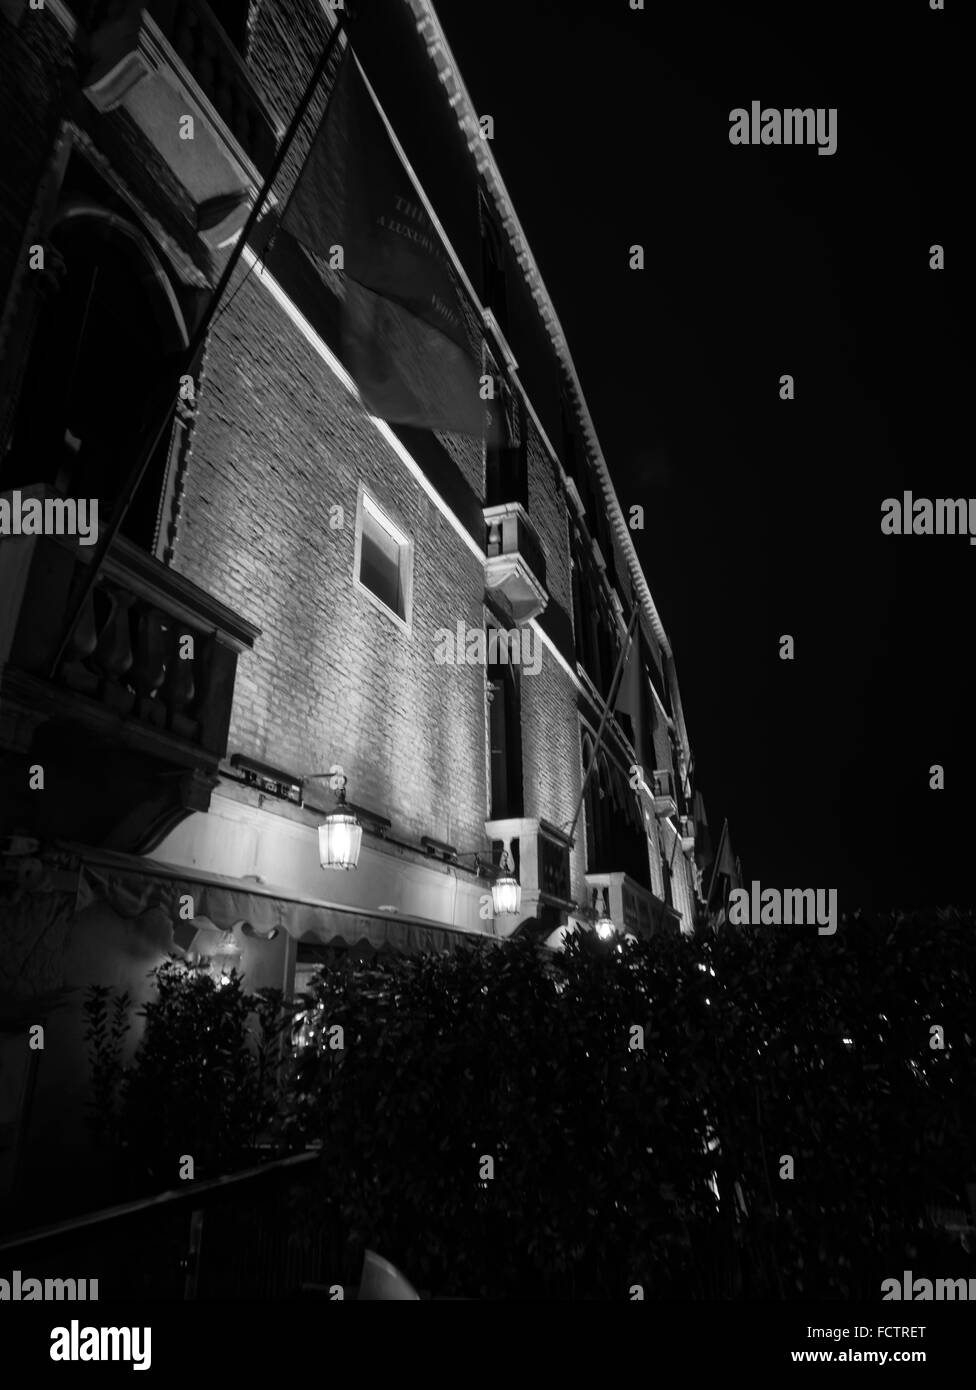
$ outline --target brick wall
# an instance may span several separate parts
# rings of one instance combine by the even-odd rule
[[[485,480],[485,467],[484,444],[481,440],[473,436],[450,435],[436,432],[436,438],[451,458],[464,479],[480,499],[484,500]],[[483,537],[475,536],[476,541],[483,546]]]
[[[523,678],[523,746],[526,813],[561,822],[571,815],[579,788],[578,739],[572,684],[547,652],[540,676]],[[285,115],[294,104],[298,89],[327,36],[328,26],[314,0],[302,0],[286,7],[276,0],[267,0],[257,9],[247,60],[270,104]],[[425,699],[429,710],[450,708],[452,716],[443,723],[448,744],[465,740],[453,756],[442,748],[434,757],[464,765],[471,786],[475,762],[480,770],[479,793],[470,800],[472,814],[487,803],[484,785],[483,673],[470,668],[438,668],[429,661],[429,643],[426,668],[411,667],[411,685],[395,677],[396,691],[407,707],[400,716],[409,732]],[[572,613],[565,509],[551,462],[531,424],[528,452],[529,509],[546,553],[548,586],[553,601]],[[441,573],[441,580],[429,577],[431,610],[417,613],[417,623],[427,624],[427,637],[437,626],[453,627],[459,616],[476,623],[472,604],[482,579],[472,558],[431,507],[447,546],[428,550],[426,557]],[[364,452],[376,447],[353,408],[344,403],[338,419],[333,413],[337,398],[333,389],[329,400],[321,399],[322,422],[337,475],[354,498],[358,466],[368,478]],[[438,436],[464,479],[483,498],[484,486],[483,450],[479,442],[452,436]],[[249,678],[246,666],[239,677],[239,699],[232,732],[258,741],[266,705],[257,691],[240,691]],[[367,685],[381,692],[389,682],[381,662],[396,655],[404,640],[396,633],[375,651],[367,643],[360,652]],[[329,580],[333,603],[343,604],[352,571],[352,530],[345,556],[340,542],[330,541],[337,564]],[[286,164],[280,190],[286,197],[307,145],[308,129]],[[390,456],[378,464],[395,487],[397,504],[405,484],[402,466]],[[436,776],[427,788],[437,802],[443,801],[447,785]],[[259,646],[271,643],[268,607],[254,620],[264,623],[268,635]],[[207,428],[203,418],[193,446],[196,460]],[[419,543],[416,560],[418,576],[424,576],[424,549]],[[409,788],[408,804],[416,805],[420,784]],[[193,515],[195,498],[188,493],[184,514]],[[412,500],[402,498],[405,516],[414,516]],[[450,586],[462,573],[468,578],[454,594]],[[328,80],[315,104],[321,111],[329,86]],[[431,730],[419,737],[418,746],[435,736]],[[283,438],[291,427],[286,419],[280,426]],[[309,728],[307,721],[297,735],[305,738]],[[448,592],[437,593],[437,584],[448,585]],[[398,793],[386,787],[386,793],[396,801]],[[460,831],[442,838],[465,838]],[[284,729],[275,732],[276,740],[284,739]],[[208,361],[208,383],[214,365]],[[377,622],[370,616],[369,631]]]
[[[219,319],[208,347],[183,483],[182,518],[173,555],[173,566],[263,628],[256,650],[240,661],[229,747],[296,772],[341,762],[351,779],[350,797],[391,817],[395,832],[413,840],[425,833],[465,847],[481,842],[487,802],[484,672],[477,667],[434,664],[435,630],[482,623],[483,574],[476,559],[254,274]],[[61,106],[78,102],[69,40],[51,12],[26,10],[16,30],[0,14],[0,106],[7,157],[0,167],[0,286],[17,261],[40,177],[51,154]],[[522,679],[525,812],[563,825],[573,811],[580,785],[579,732],[574,684],[547,650],[540,675]],[[247,61],[270,107],[286,122],[331,28],[316,0],[264,0],[254,7]],[[353,583],[357,494],[363,482],[414,541],[414,623],[409,636],[378,610]],[[562,640],[571,666],[572,593],[565,501],[552,463],[531,420],[528,425],[529,510],[546,554],[550,609],[541,622]],[[559,371],[543,326],[513,260],[509,265],[512,346],[524,368],[534,406],[560,448]],[[476,504],[484,495],[483,451],[480,442],[442,435],[440,443]],[[286,198],[331,87],[326,78],[276,188]],[[574,891],[583,893],[582,825],[574,858]],[[653,766],[671,766],[664,727]],[[330,527],[330,505],[344,508],[343,528]],[[121,116],[97,126],[107,140]],[[325,270],[325,284],[341,294],[341,281]],[[468,188],[458,192],[459,206],[468,207]],[[183,227],[174,210],[174,237]],[[558,610],[566,622],[549,626]]]
[[[298,773],[341,763],[350,778],[350,798],[391,817],[396,832],[414,839],[425,833],[456,844],[478,844],[483,837],[486,795],[484,759],[484,671],[477,667],[436,665],[433,658],[437,628],[480,624],[484,571],[352,398],[253,276],[217,323],[202,374],[174,567],[262,627],[263,636],[239,664],[229,747]],[[357,494],[362,482],[413,541],[413,631],[408,635],[372,603],[353,583]],[[330,529],[330,506],[343,507],[343,528]]]

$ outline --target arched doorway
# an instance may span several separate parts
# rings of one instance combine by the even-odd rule
[[[85,198],[68,199],[58,211],[48,237],[47,256],[58,263],[59,288],[42,302],[23,380],[7,453],[0,464],[0,491],[45,481],[63,495],[99,499],[99,519],[105,523],[128,478],[147,428],[158,423],[172,394],[169,372],[188,342],[186,325],[172,285],[160,259],[144,234],[123,216]],[[122,527],[123,534],[148,551],[153,546],[170,438],[168,429],[160,441]]]

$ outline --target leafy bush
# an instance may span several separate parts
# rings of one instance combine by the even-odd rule
[[[225,1171],[251,1153],[257,1132],[273,1126],[277,1150],[322,1146],[322,1172],[296,1218],[310,1231],[324,1224],[343,1233],[349,1251],[377,1248],[419,1287],[447,1296],[515,1298],[626,1298],[637,1283],[647,1298],[878,1298],[882,1280],[909,1268],[938,1277],[976,1276],[972,1258],[926,1218],[929,1207],[960,1208],[976,1172],[976,921],[972,912],[946,911],[844,921],[833,938],[794,928],[747,928],[609,947],[578,937],[559,956],[520,942],[320,971],[312,985],[290,1063],[276,1073],[277,1046],[286,1017],[280,1002],[164,966],[136,1062],[123,1079],[118,1118],[131,1160],[150,1179],[170,1185],[179,1154],[192,1152],[202,1166]],[[94,1051],[111,1073],[112,1044],[103,1006]]]
[[[331,1055],[327,1045],[302,1049],[295,1077],[299,1127],[323,1142],[332,1200],[351,1236],[384,1252],[418,1283],[442,1293],[486,1297],[624,1297],[638,1283],[649,1297],[878,1297],[881,1280],[926,1257],[938,1260],[937,1275],[976,1273],[969,1261],[925,1225],[928,1205],[959,1206],[975,1168],[976,947],[973,915],[949,911],[868,921],[848,919],[832,939],[798,929],[748,929],[599,950],[577,940],[558,958],[512,941],[502,950],[379,963],[368,971],[326,970],[315,981],[313,1017],[344,1029],[344,1049]],[[944,1028],[945,1050],[929,1046],[933,1025]],[[481,1156],[493,1158],[494,1177],[480,1178]],[[632,1045],[632,1025],[644,1027],[643,1050]]]
[[[89,1047],[92,1082],[91,1108],[93,1127],[97,1143],[110,1146],[119,1142],[118,1100],[123,1072],[122,1047],[130,1026],[129,1012],[131,1001],[127,991],[114,994],[108,987],[94,985],[88,991],[82,1007],[86,1022],[84,1038]]]
[[[218,983],[206,970],[193,970],[169,961],[152,973],[158,996],[141,1011],[146,1027],[130,1068],[123,1068],[118,1061],[127,996],[114,1001],[112,1028],[107,1025],[108,991],[94,986],[86,1001],[96,1131],[115,1148],[125,1185],[134,1190],[171,1187],[177,1184],[181,1156],[192,1155],[196,1178],[231,1172],[257,1160],[258,1142],[267,1138],[277,1112],[277,1072],[280,1062],[280,1040],[288,1017],[279,991],[245,992],[242,979],[235,971]]]

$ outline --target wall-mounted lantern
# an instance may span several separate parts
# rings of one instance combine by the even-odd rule
[[[473,858],[475,872],[491,877],[491,893],[493,916],[517,914],[519,910],[521,899],[521,886],[516,876],[507,850],[503,852],[500,863],[496,866],[482,860],[482,851],[467,851],[461,852],[451,849],[449,857],[452,861],[462,858]]]
[[[229,983],[231,974],[240,967],[243,951],[235,937],[235,929],[242,923],[236,923],[230,929],[222,929],[206,917],[196,917],[190,924],[196,931],[185,958],[190,967],[207,972],[219,987]]]
[[[516,914],[519,910],[521,898],[521,886],[514,873],[507,851],[503,855],[499,866],[500,872],[491,884],[491,892],[494,916]]]
[[[302,778],[302,788],[306,781],[321,778],[328,779],[336,797],[336,809],[327,815],[318,829],[320,865],[325,869],[346,870],[355,869],[358,865],[362,839],[363,827],[354,813],[346,806],[346,791],[347,779],[339,767],[335,766],[327,773],[309,774]]]
[[[596,890],[594,896],[593,910],[595,915],[594,926],[594,931],[599,938],[604,941],[612,940],[617,933],[617,927],[610,916],[606,905],[605,896],[601,891],[599,909],[596,903]]]

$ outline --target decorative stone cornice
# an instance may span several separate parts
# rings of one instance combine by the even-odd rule
[[[582,434],[599,479],[602,495],[618,542],[627,561],[628,569],[645,618],[665,654],[672,656],[671,645],[649,589],[608,470],[561,325],[487,141],[482,138],[478,116],[431,0],[407,0],[431,62],[435,67],[477,169],[493,199],[499,217],[569,383]]]

